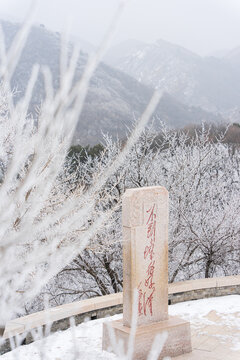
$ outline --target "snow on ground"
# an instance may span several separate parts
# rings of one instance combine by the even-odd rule
[[[226,319],[229,323],[229,325],[236,326],[240,329],[240,318],[232,317],[231,315],[240,312],[240,295],[232,295],[228,296],[209,298],[192,301],[184,302],[169,306],[169,314],[173,316],[180,316],[186,320],[190,321],[193,325],[193,326],[197,327],[198,325],[209,324],[209,320],[205,317],[212,311],[221,314],[221,316],[224,320],[224,324],[226,324]]]
[[[34,343],[20,347],[10,352],[0,356],[1,360],[49,360],[73,360],[77,350],[79,359],[96,360],[112,360],[117,359],[116,355],[101,351],[102,323],[107,319],[98,319],[100,320],[89,321],[79,325],[75,328],[60,332],[55,333],[42,340],[35,341]],[[237,330],[231,338],[232,350],[240,350],[240,339],[239,335],[240,327],[240,295],[232,295],[223,297],[204,299],[193,301],[185,302],[169,306],[169,314],[175,316],[179,316],[191,322],[191,327],[203,332],[206,325],[214,324],[216,319],[217,325],[223,327],[231,327]],[[121,315],[115,315],[109,319],[114,320],[121,318]],[[215,317],[210,315],[215,313]],[[224,341],[224,336],[222,336],[222,341]]]

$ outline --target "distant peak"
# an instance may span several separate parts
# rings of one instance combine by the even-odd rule
[[[191,55],[199,58],[201,56],[182,46],[162,39],[157,39],[154,44],[156,46],[168,48],[168,49],[181,51],[182,53],[191,54]]]

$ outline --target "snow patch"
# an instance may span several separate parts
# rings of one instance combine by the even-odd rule
[[[51,335],[46,338],[25,346],[22,346],[12,351],[1,356],[1,360],[39,360],[44,358],[44,360],[58,360],[73,359],[77,352],[79,359],[96,360],[113,360],[118,358],[115,355],[101,350],[102,332],[102,323],[106,321],[120,319],[123,315],[116,315],[107,319],[101,319],[85,322],[72,329],[64,331],[60,331]],[[169,306],[169,314],[173,316],[178,316],[191,322],[191,326],[197,328],[214,323],[215,322],[210,320],[206,317],[212,312],[219,315],[220,323],[218,320],[218,325],[223,326],[231,326],[240,330],[240,318],[233,315],[240,312],[240,295],[232,295],[223,297],[203,299],[176,304]],[[231,350],[240,351],[240,342],[239,333],[233,336],[213,334],[223,342],[226,340],[232,344]]]

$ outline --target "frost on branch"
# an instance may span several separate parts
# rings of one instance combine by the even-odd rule
[[[30,25],[26,23],[7,51],[4,47],[4,39],[2,35],[0,50],[0,63],[1,91],[3,95],[1,117],[1,140],[0,233],[0,292],[1,296],[0,325],[4,325],[6,321],[22,310],[25,303],[36,295],[47,282],[82,251],[108,220],[119,205],[116,201],[112,207],[106,206],[113,201],[110,194],[105,188],[105,184],[124,163],[128,154],[140,136],[143,129],[157,106],[160,95],[155,93],[124,148],[113,158],[109,158],[106,163],[100,163],[89,187],[81,181],[71,190],[66,184],[73,184],[76,172],[67,174],[68,178],[64,177],[64,164],[87,92],[90,79],[108,44],[119,16],[117,12],[99,51],[88,60],[85,70],[80,80],[73,81],[80,50],[74,49],[69,56],[63,45],[60,65],[61,71],[60,89],[54,91],[51,74],[47,67],[40,68],[36,65],[32,70],[30,79],[26,91],[15,104],[11,92],[10,82],[27,36],[27,31]],[[38,118],[33,120],[28,115],[29,104],[39,73],[43,75],[46,95],[42,103]]]
[[[127,188],[157,185],[163,185],[169,190],[170,200],[169,245],[169,282],[191,279],[239,274],[240,246],[239,196],[240,184],[240,157],[238,148],[232,151],[232,145],[225,142],[225,132],[214,135],[213,128],[202,125],[193,132],[170,130],[163,126],[161,132],[157,134],[152,128],[145,130],[128,155],[124,163],[108,180],[105,185],[104,190],[111,195],[111,201],[105,203],[106,208],[113,208]],[[85,251],[59,273],[47,286],[43,291],[49,295],[50,303],[54,306],[80,299],[121,291],[122,284],[121,221],[121,210],[117,207],[115,212],[112,216],[113,221],[99,231],[97,235],[93,236]],[[83,183],[88,187],[94,182],[99,169],[106,166],[111,158],[115,158],[120,152],[123,145],[119,142],[114,142],[110,137],[105,137],[105,144],[100,156],[93,159],[89,158],[78,168],[79,178],[84,179]],[[34,308],[39,309],[39,299],[35,300]]]

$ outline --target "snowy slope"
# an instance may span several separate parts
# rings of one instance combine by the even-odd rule
[[[125,72],[144,84],[162,89],[186,104],[190,105],[199,106],[209,111],[217,111],[228,110],[240,104],[240,79],[239,72],[225,59],[210,57],[203,58],[182,47],[172,44],[162,40],[159,40],[153,44],[145,44],[132,41],[115,46],[108,54],[108,63]]]
[[[134,116],[137,118],[141,115],[148,103],[153,93],[153,89],[137,81],[128,75],[103,63],[100,63],[92,78],[82,114],[79,119],[74,141],[83,145],[92,144],[96,144],[102,140],[102,132],[107,133],[115,137],[119,136],[121,138],[126,136],[127,128],[130,127],[134,120]],[[59,34],[49,31],[46,28],[34,26],[30,33],[21,57],[12,80],[12,87],[18,89],[16,99],[24,92],[34,64],[39,63],[41,67],[47,65],[52,72],[54,88],[58,88],[60,79],[59,68],[60,46],[60,41]],[[182,127],[189,124],[201,123],[203,121],[212,122],[221,121],[221,118],[205,112],[202,109],[192,108],[180,103],[170,96],[165,96],[162,100],[155,113],[156,123],[160,120],[165,120],[167,124],[172,127]],[[34,112],[41,102],[41,100],[44,96],[44,85],[42,76],[39,76],[37,83],[33,92],[30,111]],[[11,44],[12,40],[20,25],[2,21],[1,23],[5,34],[7,47]],[[77,67],[75,80],[81,76],[87,60],[87,54],[81,53]]]

